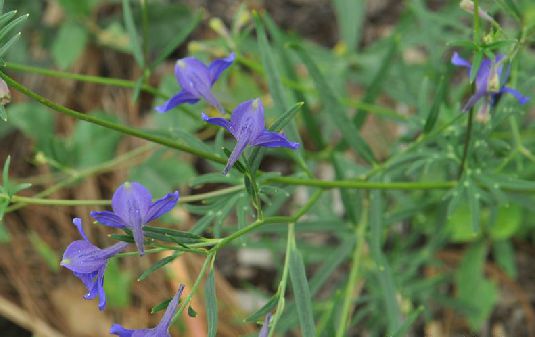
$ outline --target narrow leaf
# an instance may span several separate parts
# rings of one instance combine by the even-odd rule
[[[300,45],[292,45],[308,70],[314,81],[322,101],[325,105],[325,109],[330,112],[330,116],[341,133],[343,138],[355,152],[363,157],[368,163],[374,163],[375,160],[371,149],[362,137],[360,132],[350,120],[346,113],[346,109],[336,97],[333,91],[329,86],[326,80],[315,63],[305,50]]]
[[[406,336],[410,328],[415,322],[423,311],[425,307],[421,306],[416,309],[416,310],[412,312],[409,316],[403,323],[399,329],[391,336],[393,337],[402,337]]]
[[[0,40],[4,38],[9,32],[12,29],[19,24],[26,20],[29,16],[29,14],[25,14],[15,19],[5,26],[0,30]]]
[[[276,294],[270,298],[261,308],[244,319],[244,322],[253,323],[254,323],[260,320],[269,312],[273,310],[277,304],[278,302],[279,296]]]
[[[178,251],[171,255],[164,258],[160,260],[155,263],[141,274],[138,278],[137,280],[139,281],[143,281],[145,279],[154,272],[175,260],[178,257],[179,253]]]
[[[424,127],[424,133],[427,134],[431,131],[435,125],[439,114],[440,108],[444,100],[444,97],[446,93],[447,83],[446,75],[442,75],[439,81],[439,84],[430,110]]]
[[[213,267],[209,274],[205,284],[205,299],[207,314],[208,333],[208,337],[215,337],[217,332],[218,314],[217,302],[215,284],[215,273]]]
[[[130,5],[130,0],[122,0],[123,10],[123,15],[126,28],[129,36],[130,44],[136,62],[140,67],[144,67],[144,62],[143,55],[136,28],[135,23]]]
[[[337,19],[339,33],[349,52],[354,52],[356,49],[362,29],[362,25],[366,11],[365,8],[365,0],[335,0],[334,3]]]
[[[295,301],[300,324],[303,337],[312,337],[316,336],[315,326],[314,321],[309,286],[307,280],[303,258],[298,250],[294,247],[290,250],[289,265],[289,272]]]

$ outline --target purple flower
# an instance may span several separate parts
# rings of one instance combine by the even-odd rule
[[[112,200],[112,206],[113,212],[109,211],[92,211],[90,214],[95,220],[104,225],[122,229],[126,228],[132,231],[134,239],[140,255],[144,255],[144,241],[143,226],[168,212],[175,206],[179,199],[179,195],[178,191],[168,194],[156,202],[152,202],[152,195],[144,186],[136,182],[126,182],[117,189],[114,194]]]
[[[522,105],[529,101],[529,97],[524,96],[516,90],[509,87],[505,86],[509,76],[509,69],[506,70],[506,73],[502,80],[503,62],[506,60],[503,54],[497,54],[494,61],[487,58],[483,59],[477,73],[475,80],[475,93],[469,99],[463,108],[463,112],[470,110],[480,99],[484,99],[484,105],[482,110],[486,111],[488,104],[495,105],[502,94],[507,93],[513,95],[518,101]],[[471,63],[461,57],[456,51],[451,58],[451,63],[458,66],[467,68],[469,76],[473,70]]]
[[[247,145],[253,146],[274,147],[284,147],[294,149],[299,148],[299,143],[290,142],[283,134],[275,132],[269,131],[264,127],[264,109],[261,101],[258,97],[257,99],[246,101],[237,106],[233,112],[230,121],[223,118],[209,118],[206,114],[202,113],[202,118],[207,122],[211,124],[223,127],[232,134],[237,141],[237,143],[229,158],[223,173],[227,174],[230,169],[245,149]]]
[[[258,337],[268,337],[269,331],[269,326],[271,319],[272,315],[271,312],[268,312],[268,313],[265,317],[262,328],[261,329],[259,333]]]
[[[93,299],[97,296],[99,297],[99,309],[104,310],[106,303],[105,293],[103,288],[104,278],[104,273],[109,259],[125,249],[128,244],[124,242],[119,242],[105,249],[101,249],[92,244],[88,239],[82,227],[82,220],[74,217],[73,222],[77,228],[83,239],[72,242],[65,251],[60,265],[72,271],[74,275],[80,279],[84,284],[89,292],[83,297],[88,300]]]
[[[163,104],[155,108],[158,112],[163,113],[168,111],[181,104],[186,103],[192,104],[198,102],[202,97],[221,112],[225,113],[224,109],[211,92],[211,88],[220,76],[222,72],[232,64],[235,58],[235,54],[231,53],[228,57],[214,60],[208,67],[197,59],[193,57],[186,57],[177,61],[175,67],[175,76],[182,89],[181,91]]]
[[[185,286],[181,284],[176,295],[173,298],[169,304],[164,315],[161,320],[157,326],[151,329],[141,329],[135,330],[127,329],[123,328],[120,324],[115,324],[111,326],[110,333],[114,334],[120,337],[170,337],[168,330],[171,323],[179,302],[179,299]]]

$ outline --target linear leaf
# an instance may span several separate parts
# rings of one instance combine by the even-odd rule
[[[326,110],[329,111],[331,117],[341,133],[343,138],[355,152],[363,157],[368,163],[374,163],[375,160],[371,149],[362,137],[359,131],[347,116],[345,108],[336,97],[329,85],[317,66],[312,59],[300,45],[292,45],[308,70],[314,81],[322,101],[325,105]]]
[[[25,14],[15,19],[5,26],[0,30],[0,40],[2,40],[9,32],[12,29],[19,24],[26,20],[29,16],[29,14]]]
[[[447,77],[444,75],[442,75],[439,81],[435,96],[424,127],[424,133],[427,134],[432,130],[436,123],[439,114],[440,108],[444,100],[444,97],[447,91]]]
[[[123,10],[123,15],[126,28],[129,36],[130,42],[130,46],[132,49],[133,55],[137,63],[140,67],[144,67],[144,60],[142,51],[137,32],[129,0],[122,0]]]
[[[244,319],[245,322],[252,323],[256,322],[261,319],[277,305],[279,297],[276,293],[275,295],[270,298],[267,303],[255,312],[250,315]]]
[[[138,278],[137,280],[139,281],[143,281],[145,279],[154,272],[175,260],[178,257],[179,253],[178,251],[171,255],[164,258],[160,260],[155,263],[141,274]]]
[[[300,324],[303,337],[312,337],[316,336],[311,300],[310,289],[307,280],[303,258],[297,248],[293,247],[290,252],[289,263],[289,272],[295,301]]]
[[[357,46],[358,41],[361,34],[363,19],[364,21],[365,9],[365,0],[335,0],[334,2],[338,25],[339,34],[346,45],[349,52],[354,52]]]
[[[402,337],[406,336],[410,328],[415,322],[423,311],[425,307],[421,306],[416,309],[416,310],[412,312],[409,316],[403,323],[399,329],[391,336],[393,337]]]
[[[215,273],[213,267],[209,274],[205,284],[205,298],[207,314],[208,332],[208,337],[215,337],[217,332],[218,314],[217,302],[215,284]]]

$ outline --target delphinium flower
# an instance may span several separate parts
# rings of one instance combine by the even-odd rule
[[[60,265],[72,271],[74,275],[80,279],[84,284],[89,292],[83,298],[90,300],[99,297],[99,309],[104,310],[106,303],[105,293],[103,288],[104,282],[104,273],[109,259],[125,249],[128,243],[123,242],[119,242],[107,248],[101,249],[92,244],[88,239],[82,227],[82,220],[79,218],[74,218],[73,221],[83,239],[72,242],[66,249],[64,253],[63,258]]]
[[[175,206],[179,199],[179,195],[178,191],[168,194],[155,202],[152,202],[152,196],[148,189],[139,183],[135,182],[126,182],[117,189],[114,194],[112,200],[112,206],[113,212],[109,211],[93,211],[90,214],[95,220],[104,225],[116,228],[127,229],[131,230],[138,250],[141,256],[144,254],[144,239],[143,226],[167,213]]]
[[[155,108],[158,112],[163,113],[168,111],[181,104],[185,103],[194,104],[203,98],[222,113],[224,114],[225,112],[222,106],[212,93],[211,88],[218,79],[223,71],[229,67],[233,62],[235,58],[235,54],[231,53],[228,57],[214,60],[208,67],[197,59],[193,57],[188,57],[178,60],[175,65],[175,76],[182,89],[180,92],[161,105]]]
[[[489,104],[493,106],[497,103],[499,98],[505,93],[511,94],[517,99],[520,104],[524,104],[529,101],[529,97],[524,96],[518,91],[512,88],[505,86],[509,76],[509,69],[506,70],[505,76],[502,79],[503,64],[505,60],[505,56],[501,54],[497,54],[494,60],[484,58],[477,72],[475,80],[475,93],[469,99],[463,108],[464,112],[469,111],[479,100],[483,99],[483,106],[480,113],[485,113],[488,109]],[[467,68],[469,76],[473,70],[471,63],[461,57],[456,51],[451,58],[452,64],[458,66]]]
[[[240,156],[247,146],[280,147],[295,149],[299,147],[299,143],[290,142],[283,134],[267,130],[264,125],[264,109],[261,101],[258,97],[257,99],[249,100],[239,104],[233,112],[230,121],[220,117],[211,118],[203,113],[202,118],[207,122],[224,128],[232,134],[237,141],[236,145],[229,158],[224,170],[224,174],[227,174],[230,169]]]
[[[179,302],[179,299],[184,289],[184,285],[180,284],[178,291],[169,304],[166,310],[164,315],[161,320],[157,326],[151,329],[135,329],[137,330],[126,329],[119,324],[115,324],[111,326],[110,333],[114,334],[120,337],[171,337],[168,331]]]

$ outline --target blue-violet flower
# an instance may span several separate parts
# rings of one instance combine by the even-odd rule
[[[179,199],[179,195],[178,191],[168,194],[156,202],[152,202],[152,196],[148,189],[139,183],[135,182],[126,182],[117,189],[114,194],[112,200],[112,206],[113,212],[109,211],[92,211],[90,214],[95,220],[104,225],[116,228],[131,230],[138,250],[141,256],[144,254],[144,239],[143,226],[167,213],[175,206]]]
[[[233,112],[230,121],[220,117],[211,118],[203,113],[202,118],[207,122],[224,128],[232,134],[237,141],[237,143],[229,158],[223,173],[227,174],[230,169],[248,145],[252,146],[275,147],[284,147],[294,149],[299,148],[299,143],[290,142],[283,134],[267,130],[264,125],[264,109],[261,100],[258,98],[253,100],[249,100],[239,104]]]
[[[80,279],[84,284],[89,292],[83,297],[89,300],[99,297],[99,309],[104,310],[106,303],[105,293],[103,288],[104,282],[104,273],[109,259],[117,254],[126,248],[129,243],[119,242],[105,249],[101,249],[92,244],[88,239],[82,227],[82,220],[74,217],[73,222],[77,228],[83,239],[72,242],[66,249],[64,253],[63,258],[60,265],[72,271],[74,275]]]
[[[163,113],[168,111],[181,104],[185,103],[194,104],[203,98],[222,113],[226,113],[220,103],[211,92],[211,88],[218,79],[223,71],[229,67],[233,62],[235,58],[235,54],[231,53],[228,57],[214,60],[208,67],[197,59],[193,57],[188,57],[178,60],[175,65],[175,75],[177,82],[181,85],[182,90],[163,104],[155,108],[158,112]]]
[[[123,328],[121,325],[117,324],[112,325],[109,333],[114,334],[120,337],[170,337],[168,330],[171,323],[176,310],[178,306],[179,300],[185,286],[181,284],[176,295],[173,298],[169,304],[164,315],[161,320],[157,326],[151,329],[138,329],[134,330],[128,329]]]
[[[271,312],[268,312],[264,319],[263,325],[259,333],[258,337],[268,337],[269,333],[269,326],[271,319],[272,315]]]
[[[482,111],[485,112],[488,108],[489,103],[493,106],[497,103],[502,94],[507,93],[512,95],[517,99],[520,104],[524,104],[529,101],[529,97],[524,96],[518,91],[512,88],[505,86],[509,76],[509,69],[506,70],[505,76],[502,77],[503,63],[505,60],[505,56],[501,54],[497,54],[494,61],[487,58],[483,59],[476,75],[475,82],[475,93],[469,98],[468,102],[464,105],[463,110],[465,112],[469,111],[480,99],[484,99]],[[467,68],[469,76],[473,70],[470,62],[460,57],[456,51],[451,58],[451,63],[457,66]]]

